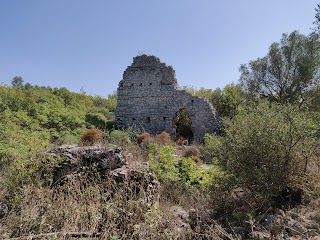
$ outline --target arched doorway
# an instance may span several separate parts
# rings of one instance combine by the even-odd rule
[[[176,112],[173,121],[173,127],[175,130],[176,136],[177,138],[182,137],[186,139],[190,142],[193,138],[192,123],[192,121],[188,112],[184,107]]]

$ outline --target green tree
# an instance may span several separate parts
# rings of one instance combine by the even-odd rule
[[[240,70],[241,74],[240,79],[241,84],[251,97],[262,97],[280,103],[291,103],[300,102],[300,107],[305,100],[305,92],[317,83],[317,71],[319,64],[319,35],[314,33],[308,36],[300,34],[296,31],[295,31],[290,34],[283,34],[280,42],[276,42],[271,45],[268,53],[265,57],[252,61],[250,61],[248,65],[245,64],[241,65]]]
[[[317,7],[315,9],[316,13],[315,16],[316,20],[312,23],[315,25],[315,29],[313,29],[317,32],[320,32],[320,4],[317,4]]]
[[[12,80],[12,87],[17,88],[21,88],[23,87],[23,83],[24,81],[22,77],[20,76],[15,76]]]
[[[212,104],[216,109],[220,115],[221,117],[225,117],[232,118],[236,115],[239,105],[244,102],[244,93],[240,85],[237,85],[232,83],[225,86],[223,90],[219,88],[215,89],[212,94],[210,98],[210,101]]]
[[[202,88],[198,90],[192,87],[183,86],[183,89],[191,94],[205,99],[209,101],[215,108],[218,112],[221,117],[227,117],[232,118],[236,114],[238,106],[245,100],[244,96],[245,96],[244,92],[241,86],[238,84],[231,83],[226,85],[223,89],[218,88],[214,90]]]

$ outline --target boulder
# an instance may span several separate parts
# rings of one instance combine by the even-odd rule
[[[53,158],[61,158],[62,162],[59,167],[54,170],[53,178],[54,182],[58,181],[69,175],[75,174],[83,171],[86,169],[95,168],[100,174],[105,175],[110,171],[115,169],[120,168],[126,164],[126,162],[122,154],[121,148],[114,146],[106,146],[98,145],[90,146],[68,145],[63,145],[56,148],[47,151],[46,154]]]
[[[98,145],[90,146],[68,145],[64,145],[47,151],[46,154],[52,158],[58,158],[62,161],[57,168],[53,170],[53,182],[57,185],[62,185],[68,182],[74,182],[79,181],[79,177],[83,174],[99,173],[99,181],[105,179],[113,179],[117,185],[129,192],[134,194],[131,195],[143,200],[148,206],[151,206],[159,200],[160,184],[156,179],[154,174],[149,171],[148,163],[136,162],[131,162],[129,165],[126,160],[128,154],[124,154],[120,148],[115,146],[106,146]]]

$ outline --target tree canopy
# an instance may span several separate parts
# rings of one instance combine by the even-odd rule
[[[24,80],[23,79],[21,76],[15,76],[14,78],[13,76],[12,83],[12,87],[17,88],[22,87],[23,85]]]
[[[318,83],[318,77],[317,72],[319,64],[319,36],[317,33],[313,33],[308,36],[302,35],[297,30],[289,34],[283,34],[280,42],[276,42],[272,43],[266,56],[249,62],[250,63],[241,65],[240,70],[241,74],[240,79],[240,83],[247,92],[253,97],[259,96],[268,98],[270,100],[281,103],[285,103],[304,102],[306,92]]]

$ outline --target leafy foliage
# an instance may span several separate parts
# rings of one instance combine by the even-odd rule
[[[216,159],[220,159],[221,152],[222,148],[222,138],[218,136],[210,134],[205,134],[204,139],[204,145],[205,145],[202,151],[202,155],[204,160],[207,162],[211,163],[212,162]]]
[[[150,168],[155,172],[158,177],[160,181],[175,181],[179,180],[179,171],[177,167],[176,168],[177,161],[175,157],[174,156],[174,150],[173,146],[166,145],[162,147],[154,143],[150,143],[149,146],[149,160]]]
[[[314,30],[318,32],[320,32],[320,4],[317,4],[317,7],[315,9],[316,13],[315,16],[316,20],[312,23],[315,25],[315,29]]]
[[[218,88],[213,91],[212,94],[209,99],[212,104],[216,109],[220,116],[223,117],[232,118],[237,114],[238,108],[245,100],[244,93],[240,85],[237,85],[232,83],[225,86],[222,90]]]
[[[213,162],[213,164],[209,166],[203,165],[204,166],[200,166],[191,158],[183,158],[181,164],[180,173],[179,171],[179,176],[182,182],[183,182],[188,186],[198,186],[203,189],[205,189],[211,187],[219,187],[222,181],[226,179],[227,175],[218,164],[218,162]]]
[[[114,118],[114,97],[112,94],[112,105],[108,99],[104,99],[100,97],[94,97],[76,93],[72,93],[65,88],[57,88],[53,89],[44,87],[33,86],[30,84],[20,87],[9,87],[5,85],[0,85],[0,110],[3,121],[7,120],[24,130],[45,132],[50,142],[55,143],[63,143],[71,141],[78,141],[85,128],[93,128],[98,127],[102,129],[115,127],[113,122]],[[110,106],[111,110],[105,107]]]
[[[192,88],[186,87],[182,88],[193,95],[203,98],[209,101],[214,107],[217,111],[221,117],[225,117],[232,118],[237,112],[238,107],[245,101],[245,93],[240,85],[232,83],[233,84],[228,84],[222,89],[218,88],[214,90],[201,88],[199,90]]]
[[[114,131],[108,132],[106,137],[108,142],[113,144],[122,146],[126,145],[126,144],[131,142],[130,137],[131,133],[130,130],[126,131],[116,130],[112,130]]]
[[[256,107],[247,109],[238,114],[233,120],[226,122],[226,135],[223,141],[223,159],[227,165],[227,169],[238,178],[238,185],[242,184],[250,189],[254,190],[261,193],[275,193],[287,186],[293,183],[301,180],[314,147],[314,140],[312,128],[310,128],[310,123],[304,114],[298,111],[295,107],[274,105],[264,102]]]
[[[227,175],[218,164],[217,160],[210,166],[202,166],[196,163],[191,157],[187,158],[182,158],[180,165],[174,155],[174,148],[168,145],[160,146],[152,142],[149,146],[149,162],[151,170],[155,172],[161,182],[180,182],[188,187],[199,187],[205,189],[211,187],[217,187],[220,185],[221,181],[227,178]]]
[[[271,45],[268,53],[265,57],[252,61],[250,61],[248,65],[241,65],[240,70],[241,74],[240,81],[245,90],[253,97],[264,97],[280,103],[294,103],[298,101],[303,102],[305,92],[317,83],[316,72],[319,63],[318,52],[320,48],[318,34],[312,34],[309,36],[305,36],[295,31],[290,34],[283,34],[280,42],[276,42]]]
[[[97,113],[104,121],[109,122],[113,120],[113,112],[106,108],[108,100],[100,97],[87,96],[83,94],[73,93],[64,88],[54,88],[34,86],[30,84],[23,85],[23,81],[21,77],[15,77],[12,82],[13,88],[5,85],[0,85],[0,163],[1,171],[0,176],[0,191],[7,191],[13,200],[18,196],[25,184],[30,182],[37,183],[39,176],[35,176],[40,172],[46,173],[40,169],[49,169],[56,166],[57,162],[43,158],[41,153],[56,144],[71,143],[78,143],[87,126],[93,127],[98,127],[95,122],[88,122],[86,118],[87,113]],[[92,139],[94,142],[98,135],[94,135]]]
[[[22,78],[23,77],[17,76],[15,76],[12,80],[12,87],[17,88],[21,88],[23,86],[23,82],[24,82]]]

